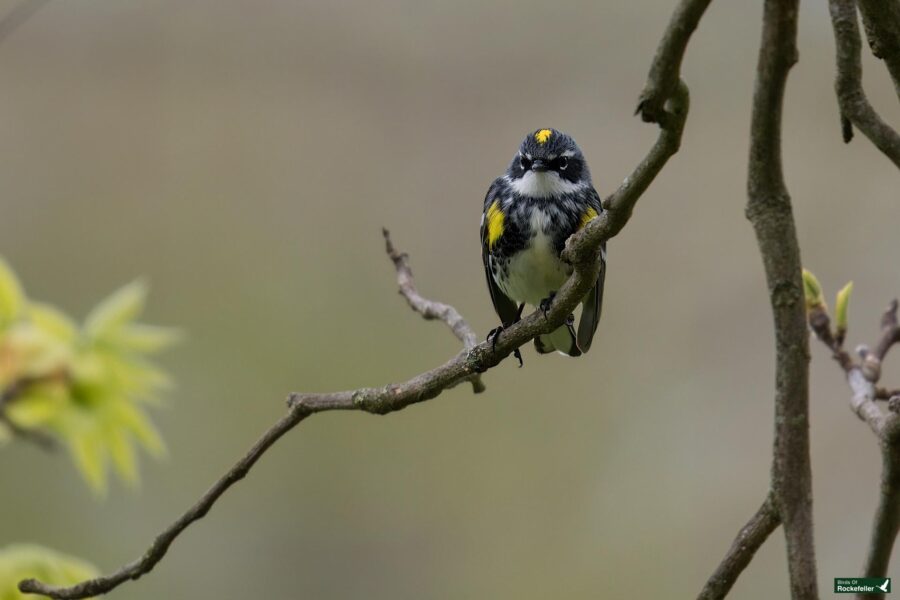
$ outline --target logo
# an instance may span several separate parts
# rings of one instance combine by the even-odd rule
[[[891,593],[891,578],[834,578],[834,594],[845,593],[852,594],[863,593],[886,594]]]

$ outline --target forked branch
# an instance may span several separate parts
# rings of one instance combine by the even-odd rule
[[[754,228],[766,275],[774,324],[776,357],[775,372],[775,433],[769,498],[745,527],[699,595],[703,600],[723,598],[757,549],[780,522],[784,527],[792,599],[813,600],[818,597],[813,539],[811,473],[809,445],[808,392],[808,368],[809,354],[799,248],[790,197],[784,180],[781,153],[782,108],[788,73],[797,60],[797,0],[765,0],[763,26],[753,99],[746,213]],[[745,548],[741,544],[745,538],[749,543]]]
[[[882,456],[882,469],[879,502],[873,522],[868,553],[863,570],[864,577],[885,577],[900,524],[900,415],[896,414],[900,406],[900,397],[891,396],[888,405],[889,410],[885,411],[877,404],[880,394],[877,384],[881,376],[881,365],[889,350],[896,344],[900,343],[900,326],[898,322],[898,301],[893,300],[883,314],[880,323],[880,335],[873,350],[861,345],[856,359],[843,348],[843,338],[832,333],[830,319],[823,306],[813,307],[809,312],[809,324],[817,338],[831,350],[832,355],[845,374],[852,393],[850,405],[854,413],[869,426],[878,441]]]

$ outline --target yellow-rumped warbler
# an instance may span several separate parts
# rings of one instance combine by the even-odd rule
[[[568,237],[602,212],[601,199],[593,187],[589,171],[582,152],[569,135],[553,129],[539,129],[525,138],[505,174],[492,183],[485,198],[481,226],[482,255],[490,295],[502,325],[488,334],[495,339],[500,332],[520,319],[525,304],[539,307],[546,312],[556,292],[572,273],[572,267],[561,260],[560,256]],[[582,301],[581,317],[576,331],[574,325],[574,315],[570,315],[565,325],[533,340],[538,353],[548,353],[556,350],[568,356],[579,356],[589,350],[600,317],[606,266],[605,242],[601,249],[601,269],[597,283]],[[521,357],[517,349],[515,353],[521,364]]]

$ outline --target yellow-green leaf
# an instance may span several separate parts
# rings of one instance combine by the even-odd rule
[[[63,386],[43,385],[37,389],[30,391],[18,400],[10,404],[6,409],[7,415],[16,425],[27,429],[41,426],[54,419],[65,406],[67,399],[66,391]]]
[[[143,310],[147,294],[147,287],[144,281],[138,280],[127,285],[115,292],[93,309],[86,319],[85,331],[91,339],[100,340],[114,333],[120,328],[137,317]]]
[[[842,333],[846,332],[848,325],[848,308],[849,302],[853,289],[853,282],[849,281],[836,295],[835,313],[836,329]]]
[[[31,302],[28,307],[28,316],[31,322],[36,328],[62,342],[67,344],[71,344],[75,341],[77,334],[77,327],[73,321],[67,316],[57,309],[47,304]]]
[[[0,256],[0,330],[4,329],[19,316],[24,306],[25,299],[21,284],[12,269],[4,259]]]
[[[114,423],[112,427],[109,427],[106,433],[106,441],[112,461],[116,471],[123,480],[130,485],[135,486],[138,482],[138,469],[133,447],[131,441],[128,436],[118,423]]]
[[[137,353],[154,353],[164,349],[179,341],[182,337],[181,332],[173,328],[139,324],[130,324],[110,334],[107,339],[108,343],[123,351]]]
[[[112,408],[116,413],[116,417],[123,426],[128,429],[149,453],[156,457],[162,457],[166,454],[165,446],[161,437],[147,416],[139,409],[132,404],[118,403]]]
[[[95,493],[99,495],[105,495],[107,488],[106,466],[107,462],[107,454],[104,448],[102,440],[94,428],[86,431],[82,431],[70,438],[70,450],[78,468]]]

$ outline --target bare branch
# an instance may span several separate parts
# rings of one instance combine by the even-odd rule
[[[407,253],[398,252],[394,247],[388,229],[382,229],[387,254],[395,266],[400,294],[404,296],[412,310],[418,313],[427,320],[442,320],[463,344],[466,350],[474,348],[478,341],[476,333],[454,307],[440,302],[426,299],[421,296],[416,288]],[[474,393],[480,393],[486,390],[479,373],[470,378]]]
[[[898,302],[895,298],[891,302],[883,315],[881,321],[881,336],[875,349],[874,353],[879,361],[883,361],[888,352],[893,345],[900,342],[900,326],[898,326]]]
[[[861,130],[896,166],[900,167],[900,136],[877,113],[868,101],[862,86],[861,42],[856,10],[855,0],[829,0],[830,9],[836,45],[837,74],[835,84],[835,88],[841,112],[843,136],[846,143],[852,139],[852,128],[851,123]]]
[[[895,1],[875,0],[858,0],[869,44],[874,55],[884,61],[894,83],[896,93],[900,99],[900,3]]]
[[[763,27],[753,100],[749,165],[747,216],[754,228],[764,265],[774,320],[776,356],[775,425],[771,488],[774,502],[785,532],[792,597],[796,600],[817,598],[815,551],[813,540],[811,473],[809,448],[808,385],[809,350],[799,248],[789,195],[784,182],[781,155],[781,128],[783,101],[788,73],[797,60],[796,44],[798,0],[766,0],[764,6]]]
[[[665,114],[665,104],[675,94],[679,81],[681,64],[689,41],[711,0],[682,0],[674,11],[658,47],[651,66],[646,85],[640,96],[636,113],[640,113],[644,121],[660,123]]]
[[[672,112],[668,114],[658,140],[648,156],[614,195],[610,208],[570,241],[567,250],[574,259],[575,272],[558,293],[546,317],[539,310],[505,330],[494,351],[490,343],[481,343],[459,354],[445,364],[399,384],[324,394],[291,394],[288,401],[289,411],[252,446],[249,452],[221,478],[186,512],[159,535],[141,558],[124,566],[116,572],[69,587],[55,587],[30,578],[19,583],[20,591],[61,599],[78,599],[107,593],[129,579],[136,579],[151,571],[166,553],[170,545],[190,524],[204,516],[227,489],[243,478],[263,453],[283,435],[312,413],[329,410],[361,410],[378,414],[385,414],[437,396],[444,390],[497,365],[515,349],[541,334],[550,332],[560,325],[597,279],[600,261],[590,261],[585,257],[597,254],[602,241],[615,235],[624,226],[636,201],[671,155],[677,151],[687,112],[687,88],[682,86],[672,103]],[[416,301],[418,294],[409,294],[411,304]]]
[[[698,596],[698,600],[716,600],[726,597],[740,574],[749,564],[757,551],[779,525],[780,520],[770,493],[758,510],[748,522],[738,533],[727,553]]]
[[[900,526],[900,417],[894,413],[885,418],[881,431],[882,470],[879,500],[872,526],[869,549],[863,571],[865,577],[886,577],[894,545]]]
[[[860,346],[860,361],[856,362],[845,352],[834,344],[829,316],[823,310],[811,311],[809,315],[810,325],[820,340],[833,351],[835,359],[846,373],[848,384],[853,394],[850,401],[851,408],[856,415],[868,425],[878,439],[882,456],[882,470],[879,503],[873,522],[869,549],[863,571],[865,577],[885,577],[900,524],[900,417],[897,413],[897,393],[876,386],[881,374],[881,361],[894,343],[900,342],[900,329],[897,317],[898,305],[895,299],[889,305],[880,320],[880,337],[875,351],[871,352],[864,346]],[[889,412],[885,413],[877,404],[876,399],[889,399]],[[860,593],[859,598],[877,597]]]
[[[865,376],[861,368],[854,366],[847,374],[847,380],[853,394],[850,401],[851,408],[856,415],[867,424],[878,437],[882,436],[884,428],[885,418],[883,413],[875,401],[875,386]]]
[[[149,572],[164,556],[172,542],[192,523],[204,517],[219,497],[232,485],[245,477],[251,468],[267,449],[292,428],[310,414],[301,408],[291,410],[264,434],[236,464],[205,493],[193,506],[155,538],[151,545],[141,558],[124,566],[113,574],[89,580],[68,588],[58,588],[33,579],[28,579],[19,583],[19,589],[24,593],[34,593],[56,598],[87,598],[107,593],[129,579],[134,580]]]

